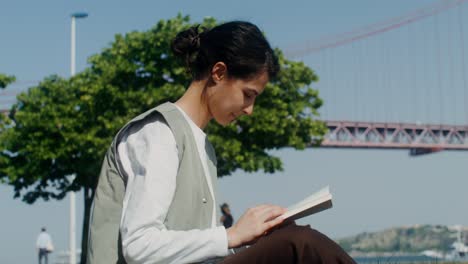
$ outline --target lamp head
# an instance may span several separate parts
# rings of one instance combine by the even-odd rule
[[[71,16],[71,17],[76,18],[85,18],[89,15],[87,13],[83,12],[75,12],[77,13],[73,13]]]

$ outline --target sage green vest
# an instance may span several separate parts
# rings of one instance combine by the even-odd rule
[[[211,195],[193,134],[189,124],[177,107],[169,103],[165,103],[148,111],[133,119],[118,132],[108,150],[103,162],[93,203],[90,223],[87,260],[87,264],[120,263],[126,263],[122,254],[122,247],[119,229],[127,176],[122,168],[118,157],[117,146],[125,132],[132,125],[143,125],[146,118],[152,115],[161,115],[166,121],[174,135],[177,144],[179,159],[179,167],[176,180],[176,190],[164,223],[168,230],[206,229],[211,227],[212,220],[213,200]],[[206,140],[206,149],[209,159],[207,163],[212,178],[213,190],[216,197],[216,187],[217,177],[215,152],[212,145]]]

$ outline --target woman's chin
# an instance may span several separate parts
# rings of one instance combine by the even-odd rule
[[[220,125],[224,127],[225,127],[235,122],[237,120],[234,118],[228,118],[226,119],[215,119],[216,122]]]

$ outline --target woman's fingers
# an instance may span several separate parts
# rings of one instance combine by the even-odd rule
[[[282,214],[286,211],[286,209],[278,206],[270,206],[261,212],[261,218],[263,222],[266,222],[276,218]]]
[[[253,213],[260,213],[265,210],[266,210],[274,205],[266,204],[261,204],[263,205],[259,205],[250,209]]]
[[[287,209],[277,206],[270,205],[272,206],[263,207],[261,211],[259,213],[258,220],[260,220],[260,233],[257,235],[262,235],[272,228],[282,223],[284,219],[277,217],[283,214],[286,210]]]
[[[266,216],[267,218],[263,226],[265,234],[268,230],[269,230],[282,223],[285,220],[282,218],[278,216],[282,215],[286,210],[286,209],[280,207],[276,207],[271,209]]]
[[[278,219],[278,216],[284,213],[287,210],[279,206],[271,205],[261,205],[248,209],[244,215],[234,224],[234,226],[228,229],[228,242],[230,247],[235,247],[245,243],[249,243],[253,241],[259,237],[263,235],[270,229],[276,226],[282,222],[281,218]]]
[[[278,217],[274,219],[269,221],[264,224],[265,231],[267,231],[276,226],[280,224],[284,221],[284,219],[280,217]]]

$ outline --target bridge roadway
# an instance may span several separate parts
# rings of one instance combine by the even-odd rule
[[[417,155],[444,150],[457,150],[468,151],[468,126],[444,125],[439,125],[400,123],[363,122],[343,121],[325,121],[329,129],[322,142],[321,147],[328,148],[363,148],[386,149],[410,149],[410,155]],[[8,110],[1,109],[0,113],[7,114]]]
[[[404,123],[355,122],[349,121],[326,121],[329,130],[322,143],[321,147],[337,148],[368,148],[391,149],[410,149],[414,155],[426,150],[430,152],[441,150],[468,150],[468,126],[416,124]]]

